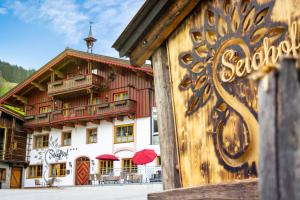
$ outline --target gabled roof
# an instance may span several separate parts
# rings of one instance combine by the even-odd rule
[[[11,107],[5,105],[1,105],[0,107],[0,111],[12,116],[22,121],[24,121],[24,115],[21,115],[20,113],[13,109],[11,109]]]
[[[141,66],[154,52],[158,48],[159,48],[172,33],[196,6],[201,0],[147,0],[125,29],[115,42],[112,47],[116,49],[119,53],[121,57],[126,56],[130,58],[130,63],[135,66]]]
[[[130,65],[129,61],[122,59],[115,58],[107,56],[100,55],[88,53],[67,48],[66,49],[46,64],[38,70],[28,78],[19,84],[11,90],[4,95],[0,100],[0,104],[4,103],[15,94],[16,94],[21,91],[27,86],[29,85],[44,74],[48,72],[53,67],[65,58],[68,57],[73,57],[83,59],[100,63],[130,70],[137,72],[137,71],[153,76],[153,74],[152,70],[149,65],[145,65],[141,68],[137,68]]]

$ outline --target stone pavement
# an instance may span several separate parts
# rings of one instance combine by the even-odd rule
[[[0,200],[147,200],[147,193],[162,191],[162,184],[151,184],[137,185],[133,184],[131,185],[114,185],[98,186],[76,187],[66,187],[47,189],[29,189],[7,190],[0,190]]]

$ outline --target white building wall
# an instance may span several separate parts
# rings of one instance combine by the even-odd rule
[[[59,182],[55,185],[64,186],[75,185],[75,171],[76,159],[80,157],[85,156],[90,159],[90,174],[99,173],[99,162],[95,157],[102,154],[115,154],[121,161],[114,161],[114,168],[121,168],[121,162],[122,158],[132,158],[135,152],[144,149],[154,149],[157,154],[160,155],[159,145],[150,145],[151,137],[150,129],[151,130],[150,116],[145,118],[134,119],[125,118],[121,121],[115,119],[113,122],[101,121],[99,125],[96,124],[88,123],[87,126],[75,126],[75,128],[64,127],[63,130],[52,128],[49,134],[49,147],[42,149],[32,149],[30,153],[30,165],[43,164],[43,177],[38,180],[44,184],[49,178],[50,163],[66,163],[66,167],[67,173],[65,177],[58,177]],[[125,124],[134,124],[134,142],[128,143],[114,144],[114,126],[122,125]],[[94,144],[86,144],[86,128],[97,128],[97,133],[98,141]],[[71,146],[63,147],[61,145],[61,132],[72,130],[71,142]],[[35,178],[29,179],[27,174],[28,168],[26,169],[25,176],[24,187],[35,187]],[[156,166],[156,159],[152,162],[146,166]],[[43,134],[47,134],[47,132],[38,133],[34,131],[33,135]]]
[[[5,181],[1,181],[0,179],[1,183],[1,187],[0,189],[9,189],[10,187],[10,177],[11,171],[9,165],[9,164],[1,162],[0,163],[0,168],[6,169],[6,176]]]

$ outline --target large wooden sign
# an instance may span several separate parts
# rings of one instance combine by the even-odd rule
[[[254,0],[217,0],[213,1],[203,1],[175,32],[167,42],[172,87],[177,137],[181,177],[183,186],[191,186],[210,183],[215,183],[257,176],[258,164],[259,125],[257,115],[258,110],[257,101],[257,84],[247,77],[254,72],[266,70],[266,67],[275,65],[281,55],[296,55],[300,47],[297,37],[297,23],[290,26],[285,23],[272,21],[272,12],[274,5],[274,1],[258,2]]]

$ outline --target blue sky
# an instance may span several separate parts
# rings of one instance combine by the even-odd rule
[[[93,21],[93,33],[97,40],[94,47],[94,53],[118,57],[118,52],[111,48],[112,44],[117,38],[144,2],[144,0],[0,0],[0,60],[6,61],[12,64],[16,64],[28,69],[31,68],[37,69],[41,67],[67,47],[79,50],[86,51],[86,47],[83,38],[87,36],[89,29],[89,21]]]

